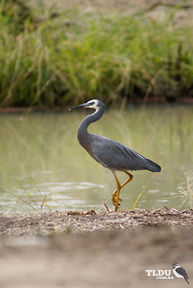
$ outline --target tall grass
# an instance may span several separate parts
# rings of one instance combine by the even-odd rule
[[[72,104],[92,98],[99,98],[106,102],[113,102],[119,99],[133,99],[140,98],[145,101],[151,98],[160,98],[172,100],[185,96],[193,97],[192,91],[193,83],[193,55],[190,40],[192,36],[192,27],[178,28],[173,24],[172,17],[168,16],[166,20],[161,23],[144,16],[136,17],[119,13],[105,15],[95,10],[91,12],[83,12],[76,10],[66,11],[55,17],[47,17],[43,20],[39,21],[29,14],[21,22],[15,31],[13,27],[18,26],[10,20],[8,12],[1,7],[0,19],[0,62],[1,66],[0,73],[0,106],[48,106],[68,104]]]
[[[178,188],[179,191],[181,195],[178,196],[182,199],[181,208],[187,202],[189,202],[191,206],[191,210],[193,207],[193,171],[187,169],[183,169],[183,170],[185,181],[182,182]]]

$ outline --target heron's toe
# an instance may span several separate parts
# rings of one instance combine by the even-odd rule
[[[116,203],[117,193],[116,190],[112,195],[112,200],[114,206]]]
[[[116,206],[116,198],[112,198],[113,205]],[[120,208],[121,203],[119,202],[122,202],[122,199],[119,198],[118,208],[119,206]]]

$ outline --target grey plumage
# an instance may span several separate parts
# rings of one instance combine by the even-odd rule
[[[174,270],[180,275],[182,275],[186,282],[189,284],[188,278],[189,280],[189,278],[185,270],[181,267],[177,268]]]
[[[184,278],[184,279],[189,285],[189,277],[184,268],[181,267],[178,263],[174,262],[173,264],[172,262],[173,272],[174,273],[176,277],[183,278]]]
[[[122,171],[127,170],[149,170],[153,172],[160,172],[160,166],[131,149],[120,143],[112,140],[108,138],[99,136],[94,134],[90,135],[91,148],[95,159],[99,162],[104,166],[112,170],[118,170]]]
[[[104,112],[104,104],[99,100],[95,99],[89,101],[86,103],[72,107],[70,110],[85,108],[92,108],[96,110],[93,114],[89,115],[81,122],[79,126],[77,135],[79,142],[83,148],[87,150],[87,151],[94,159],[105,167],[111,170],[114,174],[117,182],[118,180],[115,174],[115,170],[123,171],[131,176],[133,176],[125,171],[130,170],[148,170],[154,172],[161,172],[161,167],[157,164],[149,159],[146,158],[133,150],[122,144],[106,137],[101,136],[92,133],[88,133],[87,129],[90,123],[94,122],[100,119]]]

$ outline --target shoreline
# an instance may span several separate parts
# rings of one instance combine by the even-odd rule
[[[104,211],[96,212],[94,209],[86,212],[69,211],[63,212],[59,211],[51,212],[44,212],[32,215],[27,214],[27,215],[7,217],[2,215],[0,217],[0,234],[6,237],[33,236],[31,235],[59,235],[67,232],[68,233],[92,232],[99,231],[133,230],[148,227],[158,227],[167,226],[171,227],[188,226],[193,226],[193,209],[188,209],[180,211],[173,208],[161,208],[153,210],[141,209],[137,209],[129,211],[109,212]]]
[[[6,114],[22,113],[37,113],[35,112],[42,113],[53,113],[68,112],[68,108],[72,105],[66,105],[64,106],[55,106],[51,108],[47,107],[6,107],[4,108],[0,107],[0,114]],[[193,105],[193,98],[189,98],[185,99],[180,99],[175,102],[171,103],[168,102],[162,99],[156,100],[155,101],[152,99],[145,102],[142,100],[132,101],[128,101],[126,105],[124,105],[124,108],[128,106],[129,105],[139,105],[143,106],[147,105],[164,105],[168,106],[168,105],[172,106],[177,105]]]

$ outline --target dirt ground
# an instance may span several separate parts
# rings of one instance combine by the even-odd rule
[[[142,227],[156,227],[165,224],[174,226],[186,226],[193,225],[193,209],[180,211],[175,209],[161,208],[156,210],[138,209],[132,211],[108,212],[104,211],[96,212],[94,209],[87,212],[78,212],[74,211],[62,212],[58,211],[31,215],[26,215],[10,217],[0,216],[0,234],[7,237],[28,236],[36,234],[45,235],[50,235],[61,234],[65,232],[71,232],[75,233],[80,232],[108,231],[121,230],[135,230],[139,231]]]
[[[131,15],[136,16],[145,15],[153,20],[159,21],[163,21],[168,13],[173,13],[173,19],[174,23],[178,26],[191,25],[193,24],[193,19],[192,15],[193,7],[192,0],[184,0],[182,1],[170,0],[113,0],[109,1],[105,0],[50,0],[42,0],[41,2],[45,4],[45,5],[49,11],[53,11],[61,13],[65,10],[71,9],[75,9],[82,10],[86,12],[97,10],[103,13],[115,13],[119,12],[124,13],[127,15]],[[30,0],[29,4],[30,2],[33,6],[37,4],[37,0]]]
[[[29,215],[10,217],[0,216],[0,229],[1,233],[0,244],[0,287],[28,288],[35,287],[71,287],[75,288],[100,287],[156,287],[186,287],[187,283],[183,279],[179,279],[171,274],[174,278],[169,280],[160,280],[147,276],[146,270],[151,269],[158,270],[166,269],[170,271],[172,262],[177,262],[185,268],[190,278],[190,288],[193,282],[193,210],[179,211],[175,209],[164,209],[148,210],[136,209],[135,211],[109,212],[99,212],[91,211],[83,213],[77,212],[61,212],[43,213],[36,215]]]

